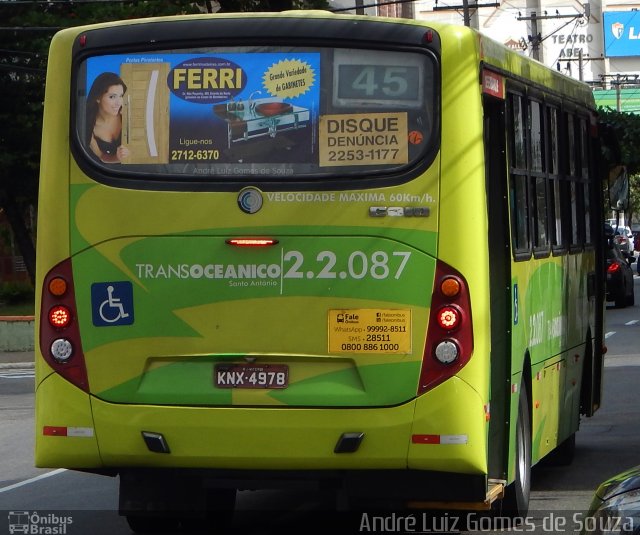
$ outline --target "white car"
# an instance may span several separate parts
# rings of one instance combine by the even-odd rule
[[[614,241],[619,247],[622,252],[627,256],[634,256],[634,238],[630,227],[626,226],[620,226],[616,229],[614,225]]]

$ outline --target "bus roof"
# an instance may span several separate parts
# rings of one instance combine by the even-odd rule
[[[210,14],[197,14],[122,20],[75,27],[63,30],[57,34],[58,38],[73,38],[83,32],[103,28],[141,24],[201,20],[216,18],[225,19],[294,18],[302,15],[307,19],[325,19],[382,22],[392,24],[401,24],[424,27],[433,30],[446,40],[455,39],[472,42],[479,62],[492,67],[499,72],[551,89],[595,109],[595,105],[591,89],[588,85],[545,65],[534,59],[515,51],[472,28],[435,21],[378,17],[362,15],[338,14],[322,10],[292,10],[283,12],[238,13]]]

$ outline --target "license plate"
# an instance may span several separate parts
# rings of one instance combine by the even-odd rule
[[[214,383],[217,388],[235,388],[258,389],[282,389],[288,386],[288,365],[280,365],[230,364],[217,364],[214,369]]]

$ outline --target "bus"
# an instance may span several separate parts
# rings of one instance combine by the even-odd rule
[[[348,508],[499,510],[514,516],[527,514],[532,466],[546,457],[570,463],[581,415],[591,416],[600,405],[603,361],[603,208],[597,118],[591,89],[466,27],[421,21],[297,11],[184,16],[122,21],[65,29],[52,39],[46,84],[37,239],[36,464],[119,476],[120,510],[134,530],[211,518],[211,511],[233,511],[238,489],[300,488],[329,489]]]

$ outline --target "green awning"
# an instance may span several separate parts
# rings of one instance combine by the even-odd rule
[[[640,114],[640,88],[620,89],[620,112],[626,112]],[[614,110],[618,110],[617,97],[617,92],[614,88],[610,90],[595,90],[593,91],[597,107],[608,107]]]

